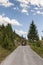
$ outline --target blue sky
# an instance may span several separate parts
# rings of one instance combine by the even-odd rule
[[[42,33],[43,27],[43,0],[0,0],[0,25],[4,24],[6,26],[9,22],[12,26],[13,30],[17,31],[15,32],[22,36],[22,34],[25,38],[26,37],[29,29],[30,23],[31,25],[32,20],[34,20],[34,24],[35,23],[37,27],[38,33],[40,37],[43,36],[43,31]]]

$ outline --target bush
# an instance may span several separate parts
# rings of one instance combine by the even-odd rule
[[[41,42],[39,41],[37,41],[36,44],[37,47],[40,47],[41,46]]]

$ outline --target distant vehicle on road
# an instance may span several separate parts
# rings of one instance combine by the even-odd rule
[[[21,43],[22,46],[26,46],[26,40],[24,38]]]

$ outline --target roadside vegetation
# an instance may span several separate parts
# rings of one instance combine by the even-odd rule
[[[0,62],[1,64],[2,60],[4,60],[6,57],[7,56],[11,53],[11,51],[3,48],[4,47],[0,46]]]
[[[33,50],[37,53],[43,58],[43,40],[41,41],[40,42],[39,37],[36,25],[35,26],[34,21],[32,21],[31,25],[30,23],[30,28],[28,34],[28,43]]]
[[[16,32],[12,30],[12,26],[9,24],[5,26],[4,25],[0,25],[0,63],[4,58],[5,60],[5,57],[11,53],[14,49],[16,49],[19,44],[18,45],[18,41],[19,43],[22,38],[18,35],[15,33]],[[16,41],[16,42],[15,43],[15,41]]]
[[[28,41],[28,43],[33,50],[39,55],[43,58],[43,46],[42,43],[40,41],[38,41],[34,43]],[[38,42],[39,42],[39,43]],[[38,45],[37,45],[38,44]]]

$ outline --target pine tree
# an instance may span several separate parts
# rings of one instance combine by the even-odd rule
[[[13,49],[14,45],[14,37],[12,28],[10,24],[7,24],[7,26],[2,25],[1,27],[0,25],[0,45],[5,48],[10,50]]]
[[[32,42],[40,40],[39,39],[38,32],[36,28],[36,24],[35,26],[34,22],[33,20],[30,26],[30,28],[28,34],[28,40]]]
[[[4,43],[8,49],[12,49],[12,48],[14,45],[14,39],[13,32],[12,28],[10,24],[9,23],[6,27],[6,31],[5,42]],[[7,40],[7,44],[6,42]]]
[[[5,33],[5,27],[2,23],[2,26],[0,26],[0,43],[2,46],[4,39],[5,35],[4,31]]]

